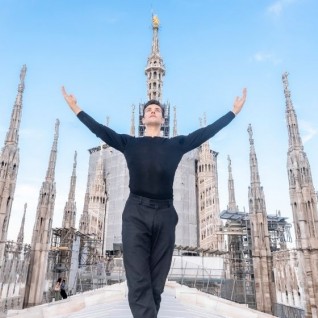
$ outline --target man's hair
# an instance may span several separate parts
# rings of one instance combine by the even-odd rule
[[[162,111],[162,117],[164,117],[164,107],[160,104],[161,103],[157,100],[151,99],[153,100],[150,100],[146,103],[144,104],[143,111],[143,116],[144,118],[145,110],[149,105],[154,105],[152,104],[156,105],[160,106],[160,107]]]

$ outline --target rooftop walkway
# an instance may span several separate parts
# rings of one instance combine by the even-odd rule
[[[73,296],[67,299],[18,311],[9,311],[7,317],[24,318],[101,318],[107,317],[126,318],[132,318],[128,304],[127,297],[127,287],[124,283],[109,286],[96,290]],[[182,286],[174,282],[167,282],[162,299],[161,307],[158,318],[234,318],[240,317],[257,318],[273,318],[273,316],[249,309],[245,306],[210,295],[208,295],[193,288]]]

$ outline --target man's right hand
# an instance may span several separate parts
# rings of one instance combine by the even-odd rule
[[[232,112],[236,115],[240,112],[246,100],[247,90],[248,89],[244,88],[243,91],[242,97],[236,97],[235,102],[234,100],[233,108]]]
[[[75,97],[71,94],[67,94],[67,93],[64,86],[62,86],[62,93],[65,100],[69,106],[76,115],[81,111],[81,108],[77,105],[77,101]]]

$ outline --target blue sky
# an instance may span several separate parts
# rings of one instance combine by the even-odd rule
[[[283,72],[288,71],[292,100],[298,116],[301,134],[310,163],[315,187],[318,180],[318,114],[317,79],[318,69],[317,56],[318,4],[316,0],[275,0],[271,1],[239,0],[197,0],[137,1],[25,0],[0,0],[0,147],[3,145],[17,91],[20,69],[24,63],[27,69],[20,136],[20,166],[9,230],[9,239],[16,239],[22,217],[24,202],[28,203],[25,232],[25,241],[30,242],[34,223],[39,191],[47,170],[49,154],[53,141],[55,118],[61,119],[56,173],[57,194],[53,226],[60,227],[65,203],[68,195],[74,151],[78,151],[77,208],[77,222],[82,211],[89,157],[87,150],[100,142],[76,118],[67,107],[60,93],[60,87],[64,84],[69,92],[74,93],[83,109],[101,122],[110,116],[110,126],[118,132],[127,133],[130,127],[131,105],[146,100],[146,81],[144,70],[151,47],[151,15],[154,11],[160,18],[160,49],[166,68],[162,99],[177,107],[178,134],[186,134],[199,127],[199,118],[206,112],[208,122],[212,122],[231,108],[235,96],[240,94],[243,87],[248,87],[248,98],[244,109],[234,122],[211,140],[211,147],[218,152],[219,186],[221,210],[226,208],[228,199],[227,186],[227,155],[231,156],[238,206],[248,212],[249,156],[248,124],[252,123],[261,181],[264,188],[268,214],[274,214],[277,209],[285,216],[291,217],[286,169],[288,140],[285,118],[285,102],[281,77]]]

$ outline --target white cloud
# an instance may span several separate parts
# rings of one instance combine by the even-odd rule
[[[286,7],[293,3],[297,1],[298,0],[277,0],[271,5],[267,8],[267,11],[271,14],[277,16],[279,16]]]
[[[303,143],[305,143],[312,139],[318,132],[316,128],[309,122],[303,120],[299,120],[299,127],[302,132],[302,139]]]
[[[281,12],[283,8],[283,1],[278,1],[276,2],[270,6],[268,8],[268,12],[277,16],[280,15]]]
[[[275,65],[280,63],[281,61],[280,59],[275,56],[275,55],[271,53],[262,52],[258,52],[254,54],[253,59],[257,62],[269,62],[275,64]]]

